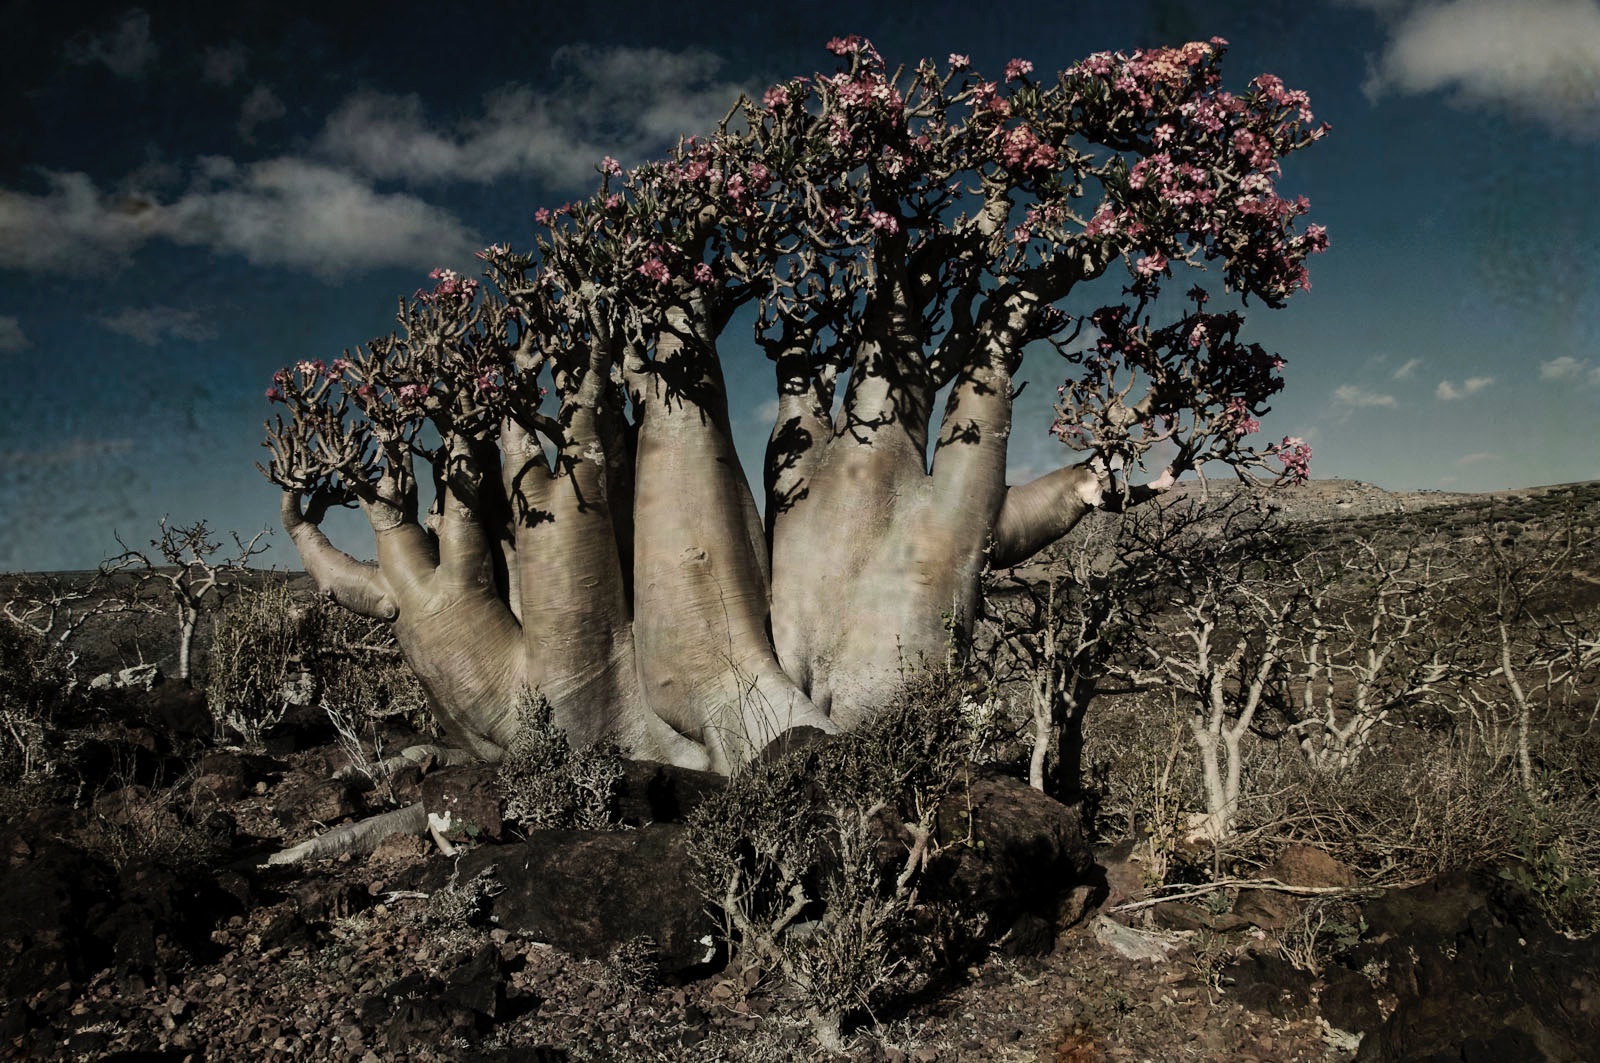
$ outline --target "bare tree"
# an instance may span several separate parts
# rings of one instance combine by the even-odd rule
[[[1593,551],[1600,539],[1571,513],[1563,519],[1550,523],[1498,521],[1483,534],[1459,544],[1458,563],[1467,576],[1459,637],[1481,651],[1459,669],[1460,703],[1479,733],[1492,740],[1509,732],[1517,777],[1526,794],[1536,795],[1533,737],[1538,719],[1567,704],[1595,659],[1596,613],[1576,614],[1563,599],[1578,560]]]
[[[178,665],[177,678],[190,679],[193,641],[202,611],[223,601],[247,569],[250,558],[266,550],[260,540],[270,532],[264,530],[246,541],[233,532],[234,552],[219,557],[220,543],[212,538],[206,520],[185,526],[173,526],[162,516],[159,536],[150,541],[150,551],[131,549],[117,536],[122,552],[102,562],[99,575],[108,580],[125,573],[134,582],[121,596],[120,609],[170,617],[176,625]]]
[[[78,653],[67,645],[92,621],[101,616],[120,611],[125,604],[116,597],[107,595],[103,577],[99,574],[88,580],[74,582],[54,574],[29,574],[21,577],[14,585],[3,607],[4,615],[13,622],[33,632],[49,645],[66,653],[65,663],[69,669],[77,663]]]
[[[1282,702],[1307,763],[1319,771],[1345,771],[1353,768],[1384,725],[1400,714],[1445,690],[1458,647],[1438,628],[1447,592],[1457,577],[1441,543],[1429,540],[1388,547],[1369,537],[1340,546],[1337,556],[1326,550],[1298,560],[1283,576],[1294,581],[1305,602],[1304,621],[1294,632],[1284,660],[1291,695]]]
[[[1191,817],[1189,841],[1216,843],[1232,834],[1241,799],[1247,742],[1270,706],[1279,705],[1284,695],[1288,659],[1309,610],[1309,598],[1302,588],[1282,578],[1289,560],[1265,511],[1247,504],[1228,505],[1209,521],[1194,512],[1201,503],[1155,509],[1139,531],[1148,549],[1167,559],[1173,575],[1166,584],[1171,610],[1161,623],[1160,632],[1142,645],[1146,673],[1160,677],[1185,720],[1200,760],[1205,813]]]

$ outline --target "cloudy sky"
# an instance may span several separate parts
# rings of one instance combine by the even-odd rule
[[[1333,135],[1288,163],[1283,190],[1308,195],[1334,246],[1312,263],[1314,288],[1283,312],[1256,311],[1247,334],[1288,358],[1289,385],[1263,431],[1310,439],[1316,476],[1360,478],[1391,489],[1481,490],[1600,478],[1600,0],[1166,0],[1025,4],[826,2],[726,5],[364,2],[104,5],[43,0],[0,0],[0,356],[9,398],[0,426],[0,570],[86,568],[114,550],[113,530],[132,543],[148,539],[162,516],[248,532],[275,524],[276,492],[255,471],[271,371],[298,358],[327,357],[391,328],[396,295],[416,289],[432,265],[472,268],[471,250],[493,242],[527,243],[532,211],[585,193],[603,154],[637,162],[714,123],[738,92],[833,65],[822,45],[833,34],[864,33],[892,63],[966,51],[980,70],[998,71],[1014,56],[1054,71],[1090,53],[1225,36],[1233,45],[1224,69],[1233,89],[1266,70],[1307,91]],[[1039,362],[1013,440],[1014,479],[1062,460],[1045,433],[1057,366]],[[748,468],[758,463],[770,383],[760,356],[729,349],[735,408]],[[281,532],[270,562],[295,565]]]

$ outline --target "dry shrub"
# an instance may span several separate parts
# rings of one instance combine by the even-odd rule
[[[70,705],[75,687],[66,657],[37,633],[0,616],[0,783],[28,782],[53,773],[58,757],[52,730],[59,714]]]
[[[293,704],[310,695],[310,690],[297,691],[309,678],[303,656],[318,642],[321,613],[298,603],[286,584],[274,581],[259,589],[243,589],[222,608],[211,635],[207,704],[221,734],[232,733],[245,743],[254,745],[278,725]]]
[[[938,804],[968,776],[973,730],[964,725],[961,692],[957,678],[942,670],[910,677],[896,699],[862,729],[740,770],[722,793],[702,804],[691,817],[691,848],[706,899],[721,911],[739,964],[780,973],[799,1000],[821,1044],[835,1051],[842,1046],[845,1024],[895,996],[920,987],[937,975],[963,930],[958,913],[940,911],[917,896]]]
[[[520,729],[498,765],[497,779],[507,818],[525,829],[563,828],[606,829],[616,825],[615,798],[624,773],[621,752],[614,744],[602,743],[583,749],[574,749],[561,729],[555,725],[550,701],[537,691],[524,690],[516,706]]]

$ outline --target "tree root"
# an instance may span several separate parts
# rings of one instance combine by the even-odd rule
[[[332,829],[326,833],[270,855],[266,861],[267,865],[290,864],[345,854],[362,855],[372,852],[386,838],[399,833],[421,835],[428,831],[428,818],[421,801],[409,806]]]
[[[334,774],[335,780],[348,781],[364,777],[374,780],[388,777],[396,771],[411,765],[425,765],[431,760],[433,768],[464,765],[478,762],[480,758],[467,751],[455,748],[430,744],[407,746],[399,755],[386,758],[375,764],[364,764],[352,762]]]

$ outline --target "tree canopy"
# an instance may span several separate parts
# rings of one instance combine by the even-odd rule
[[[960,54],[891,71],[868,40],[833,39],[835,72],[791,79],[735,104],[717,130],[637,167],[603,159],[593,196],[537,213],[530,248],[487,247],[483,282],[442,269],[398,310],[398,330],[329,361],[303,361],[278,373],[266,397],[286,408],[268,428],[267,478],[284,489],[283,520],[320,588],[352,609],[391,620],[448,733],[481,755],[496,756],[515,735],[517,691],[537,687],[575,741],[611,736],[641,754],[725,771],[790,726],[852,727],[874,712],[906,664],[959,649],[974,617],[982,572],[1027,558],[1096,508],[1136,505],[1211,461],[1303,479],[1310,451],[1300,440],[1254,441],[1284,360],[1241,338],[1242,314],[1207,310],[1207,289],[1162,297],[1182,266],[1211,268],[1227,291],[1276,307],[1309,284],[1304,260],[1328,246],[1321,226],[1299,224],[1309,205],[1277,193],[1281,159],[1323,137],[1304,94],[1263,73],[1237,95],[1222,88],[1223,41],[1089,57],[1047,80],[1020,58],[988,81]],[[1055,347],[1067,364],[1051,430],[1070,451],[1063,467],[1019,487],[1004,483],[1016,375],[1029,345]],[[734,453],[721,356],[735,317],[753,319],[753,344],[772,362],[777,401],[758,506]],[[322,535],[322,516],[334,505],[360,505],[377,535],[377,564],[360,564]],[[1107,305],[1075,318],[1064,309],[1069,294],[1110,272],[1124,279]],[[415,459],[422,458],[435,484],[431,513],[419,513]]]

